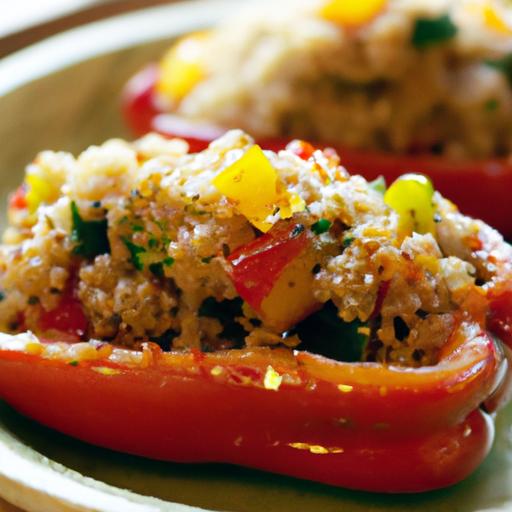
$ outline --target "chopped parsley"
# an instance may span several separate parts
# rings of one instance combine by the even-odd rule
[[[486,65],[495,69],[503,73],[512,88],[512,54],[509,54],[500,59],[490,60],[485,61]]]
[[[355,240],[355,237],[352,237],[348,236],[343,239],[343,247],[346,248],[350,247]]]
[[[148,268],[156,277],[162,278],[165,276],[164,271],[164,267],[169,267],[173,265],[175,260],[171,257],[166,257],[163,261],[155,263],[150,264]]]
[[[75,366],[73,367],[79,366],[79,362],[76,360],[72,360],[74,361],[70,361],[68,364],[71,366]]]
[[[423,49],[441,44],[455,37],[457,33],[457,28],[447,13],[437,18],[420,18],[416,20],[411,41],[414,46],[419,49]]]
[[[141,255],[146,252],[146,249],[143,247],[135,244],[130,240],[122,236],[122,240],[130,253],[132,263],[137,270],[143,270],[144,265],[141,259]]]
[[[332,224],[329,220],[325,219],[320,219],[311,226],[312,231],[317,235],[320,235],[325,233],[328,232]]]
[[[152,274],[159,278],[163,278],[164,276],[164,271],[163,264],[160,262],[156,263],[153,263],[148,266],[150,267],[148,267]]]
[[[145,247],[136,244],[128,238],[124,237],[120,237],[130,253],[130,260],[136,269],[140,271],[144,270],[144,259],[146,259],[146,264],[149,263],[147,259],[153,260],[153,263],[148,264],[149,271],[157,277],[162,278],[165,276],[164,267],[169,267],[173,265],[175,261],[171,256],[163,257],[162,261],[154,261],[154,254],[148,253],[148,251]]]
[[[80,215],[78,208],[74,200],[71,204],[72,225],[71,240],[78,243],[73,252],[78,255],[88,258],[93,258],[99,255],[110,253],[110,246],[107,234],[108,226],[108,219],[88,221],[84,221]]]

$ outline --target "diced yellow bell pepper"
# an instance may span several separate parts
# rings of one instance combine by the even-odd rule
[[[157,86],[157,91],[166,96],[176,101],[180,101],[203,79],[205,74],[204,67],[204,61],[205,55],[204,48],[204,44],[208,36],[207,32],[199,32],[181,39],[165,54],[160,64],[160,76]]]
[[[38,175],[32,174],[28,174],[25,180],[28,187],[26,198],[28,209],[30,213],[34,213],[41,203],[52,203],[56,198],[55,190],[53,188],[48,182]]]
[[[289,263],[278,278],[268,296],[263,299],[258,312],[265,324],[279,332],[288,330],[317,309],[319,305],[313,294],[314,276],[311,270],[318,261],[318,254],[308,248]]]
[[[393,209],[399,214],[399,229],[402,234],[406,235],[416,232],[420,234],[435,233],[435,209],[433,202],[434,187],[430,179],[425,176],[418,174],[405,174],[399,178],[389,187],[384,196],[385,203]]]
[[[214,186],[224,195],[234,202],[238,211],[243,215],[256,227],[262,232],[266,232],[273,226],[267,219],[279,208],[281,218],[290,218],[294,213],[305,210],[305,202],[296,194],[291,195],[287,190],[279,191],[280,186],[278,174],[269,161],[262,150],[258,145],[253,145],[240,159],[220,173],[213,181]]]
[[[305,210],[306,204],[304,200],[297,194],[290,194],[285,193],[283,196],[279,204],[280,208],[280,219],[287,219],[292,217],[294,213],[297,213]]]
[[[387,0],[329,0],[322,8],[320,14],[325,19],[344,26],[358,26],[363,25],[369,22],[377,16],[384,9],[387,4]]]
[[[498,11],[495,6],[490,4],[486,4],[483,8],[483,15],[485,24],[491,29],[504,35],[512,35],[512,28],[511,26]]]

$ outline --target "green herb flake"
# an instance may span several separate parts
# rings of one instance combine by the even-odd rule
[[[110,253],[110,246],[107,234],[108,228],[108,223],[107,219],[90,221],[84,221],[80,215],[78,208],[74,200],[71,204],[72,225],[71,240],[77,244],[73,252],[78,255],[88,258],[93,258],[99,255]]]
[[[69,365],[75,367],[79,366],[79,362],[77,360],[73,360],[68,363]]]
[[[155,238],[150,238],[148,242],[148,247],[151,249],[153,249],[157,247],[159,243],[157,239]]]
[[[0,291],[0,302],[4,300],[5,298],[6,297],[4,292]]]
[[[144,247],[136,245],[130,240],[122,236],[122,240],[130,253],[132,265],[138,270],[142,271],[144,266],[141,260],[140,255],[146,252],[146,250]]]
[[[381,194],[382,195],[384,195],[387,189],[387,187],[385,179],[383,176],[379,176],[378,178],[368,183],[370,189]]]
[[[496,99],[490,99],[485,102],[484,107],[485,111],[490,112],[496,111],[498,109],[499,105],[499,101]]]
[[[215,256],[208,256],[210,257],[206,257],[201,259],[202,263],[207,264],[209,264]]]
[[[346,248],[350,247],[355,240],[355,237],[345,237],[343,240],[343,247]]]
[[[312,231],[317,235],[320,235],[324,233],[328,232],[332,224],[329,220],[325,219],[321,219],[315,223],[311,226]]]
[[[510,86],[512,87],[512,54],[509,54],[500,59],[490,60],[485,61],[486,65],[499,71],[503,73],[507,80]]]
[[[153,263],[148,266],[150,267],[148,267],[152,274],[159,278],[163,278],[164,276],[164,271],[162,262],[157,262],[159,263]]]
[[[144,231],[144,227],[140,225],[133,225],[132,227],[132,231],[135,232],[140,232]]]
[[[167,257],[162,261],[163,265],[167,267],[171,267],[175,262],[175,259],[171,257]]]
[[[447,13],[437,18],[420,18],[416,20],[411,41],[413,46],[419,49],[423,49],[444,43],[455,37],[457,33],[457,28]]]

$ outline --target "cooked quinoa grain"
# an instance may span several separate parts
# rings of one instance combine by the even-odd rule
[[[113,341],[118,346],[137,347],[146,342],[158,343],[165,350],[215,350],[264,345],[280,345],[327,354],[348,348],[361,360],[416,366],[434,363],[457,323],[466,316],[484,318],[487,292],[511,277],[511,250],[498,233],[482,223],[459,214],[455,206],[433,191],[426,219],[422,225],[420,212],[415,213],[416,231],[405,227],[403,215],[386,205],[400,184],[385,194],[359,176],[350,176],[333,152],[316,151],[307,161],[300,158],[291,149],[276,153],[260,150],[248,134],[232,130],[199,154],[189,154],[185,141],[167,141],[153,134],[133,143],[116,140],[87,150],[76,158],[64,153],[42,152],[28,168],[20,193],[25,203],[10,203],[8,227],[0,251],[0,327],[9,334],[28,329],[43,338]],[[411,178],[415,185],[430,190],[428,181]],[[332,327],[320,341],[325,325]]]

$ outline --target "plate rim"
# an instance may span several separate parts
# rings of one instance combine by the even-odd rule
[[[0,98],[36,80],[91,59],[140,45],[153,43],[209,26],[218,21],[238,3],[243,0],[187,0],[164,6],[151,7],[101,20],[68,30],[18,51],[0,60]],[[52,512],[96,510],[106,512],[203,512],[209,509],[172,502],[126,490],[86,476],[44,456],[16,438],[14,434],[3,427],[0,420],[0,495],[9,502],[29,512]],[[486,512],[512,510],[512,501],[506,501],[497,508],[484,509]],[[36,486],[32,475],[35,470],[41,477]],[[91,504],[91,491],[98,501]],[[76,492],[71,496],[66,492],[70,489]],[[89,41],[87,45],[81,44],[85,40]],[[172,15],[172,24],[168,21]]]
[[[191,31],[211,26],[225,17],[236,3],[247,2],[247,0],[183,0],[169,5],[151,7],[93,22],[59,33],[11,54],[0,60],[0,98],[33,81],[71,66],[90,59],[139,45],[148,44],[184,34]],[[172,15],[172,23],[168,22]]]

